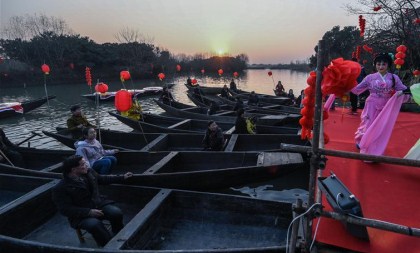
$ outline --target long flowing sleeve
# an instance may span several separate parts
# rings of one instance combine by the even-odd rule
[[[368,75],[355,87],[351,90],[351,92],[357,95],[361,94],[362,93],[367,90],[371,81],[372,75]]]

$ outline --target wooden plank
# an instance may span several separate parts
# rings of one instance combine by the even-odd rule
[[[212,114],[212,116],[221,116],[228,115],[232,114],[232,111],[225,111],[227,112],[215,113],[217,114]]]
[[[303,158],[301,154],[297,153],[289,153],[269,152],[263,152],[258,156],[257,165],[260,166],[269,166],[275,164],[284,164],[299,163],[303,163]]]
[[[168,127],[169,129],[173,129],[178,127],[178,126],[186,124],[190,122],[192,120],[188,119],[186,119],[182,121]]]
[[[239,134],[233,134],[230,139],[225,149],[223,150],[226,152],[232,152],[235,147],[236,141],[237,143],[238,135]]]
[[[63,165],[63,162],[59,162],[59,163],[52,165],[41,170],[39,171],[46,172],[55,172],[53,171],[59,168]]]
[[[177,152],[171,152],[161,160],[151,167],[146,171],[143,173],[141,174],[146,175],[150,175],[154,174],[167,163],[174,157],[179,153]]]
[[[223,133],[228,134],[232,134],[235,130],[235,126],[232,127],[228,130],[227,130]]]
[[[166,139],[168,138],[168,134],[161,134],[161,135],[148,144],[143,148],[139,151],[148,151],[152,150],[153,147],[158,145]]]
[[[145,225],[150,217],[159,209],[168,198],[173,190],[167,189],[162,189],[127,225],[116,235],[105,245],[104,249],[114,250],[118,250],[122,248],[126,242],[140,230],[141,230],[141,227]]]

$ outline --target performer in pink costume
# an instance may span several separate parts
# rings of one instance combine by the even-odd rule
[[[352,93],[358,95],[366,90],[370,90],[370,94],[366,100],[365,106],[361,115],[361,123],[355,134],[355,139],[357,147],[359,148],[359,144],[363,136],[378,116],[388,101],[394,94],[397,91],[402,91],[408,88],[404,85],[403,85],[400,79],[397,75],[388,72],[388,71],[392,65],[392,58],[386,53],[380,53],[374,60],[374,64],[376,68],[377,72],[366,76],[361,83],[351,90]],[[387,120],[384,120],[383,124],[387,124]],[[390,130],[392,132],[392,126]],[[396,113],[398,113],[398,109]]]

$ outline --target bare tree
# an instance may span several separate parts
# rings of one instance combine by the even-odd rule
[[[137,29],[129,28],[130,27],[126,27],[121,29],[118,33],[114,35],[114,38],[120,43],[133,43],[135,42],[140,43],[151,44],[154,42],[154,38],[143,34]]]

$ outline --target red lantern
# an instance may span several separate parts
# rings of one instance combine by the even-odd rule
[[[201,73],[204,74],[205,72],[205,70],[203,69],[201,69]]]
[[[363,64],[365,65],[368,61],[367,60],[363,60]]]
[[[310,86],[314,87],[316,83],[316,73],[315,71],[311,71],[308,78],[307,79],[307,84]]]
[[[420,18],[417,18],[413,20],[413,23],[416,24],[420,24]]]
[[[92,85],[92,81],[90,69],[89,67],[86,67],[85,72],[86,79],[88,86],[91,86]]]
[[[106,93],[108,90],[108,85],[104,83],[98,83],[95,87],[95,91],[99,92],[100,93]]]
[[[401,52],[405,53],[407,49],[408,48],[404,45],[399,45],[401,46],[398,46],[396,50],[397,52]]]
[[[179,73],[181,70],[181,65],[177,64],[179,65],[176,65],[176,69]]]
[[[364,36],[365,28],[366,21],[361,14],[360,16],[359,14],[359,21],[360,33],[360,37],[363,37]]]
[[[164,73],[160,73],[159,72],[158,77],[161,81],[165,78],[165,74]]]
[[[239,76],[238,72],[234,72],[233,75],[235,78]]]
[[[224,73],[223,69],[219,69],[218,72],[219,76],[220,76]]]
[[[191,80],[192,84],[195,84],[193,85],[197,84],[197,80],[195,78]]]
[[[416,77],[420,75],[420,70],[414,70],[413,73],[414,76]]]
[[[50,67],[46,64],[44,64],[41,66],[41,70],[45,73],[43,74],[48,75],[50,71]]]
[[[375,6],[373,9],[373,11],[377,12],[378,11],[383,7],[380,6]]]
[[[272,76],[272,71],[269,71],[268,74],[268,76]]]
[[[404,60],[399,58],[398,58],[394,60],[395,65],[400,65],[400,66],[404,64]]]
[[[123,112],[127,111],[131,108],[132,104],[132,94],[126,90],[120,90],[116,92],[115,97],[115,107],[119,112]]]
[[[74,63],[70,63],[69,65],[70,69],[74,69]]]
[[[120,74],[120,78],[122,82],[129,80],[131,77],[131,76],[129,71],[121,71]]]
[[[398,52],[395,56],[397,58],[399,58],[404,59],[406,56],[406,54],[402,52]]]

